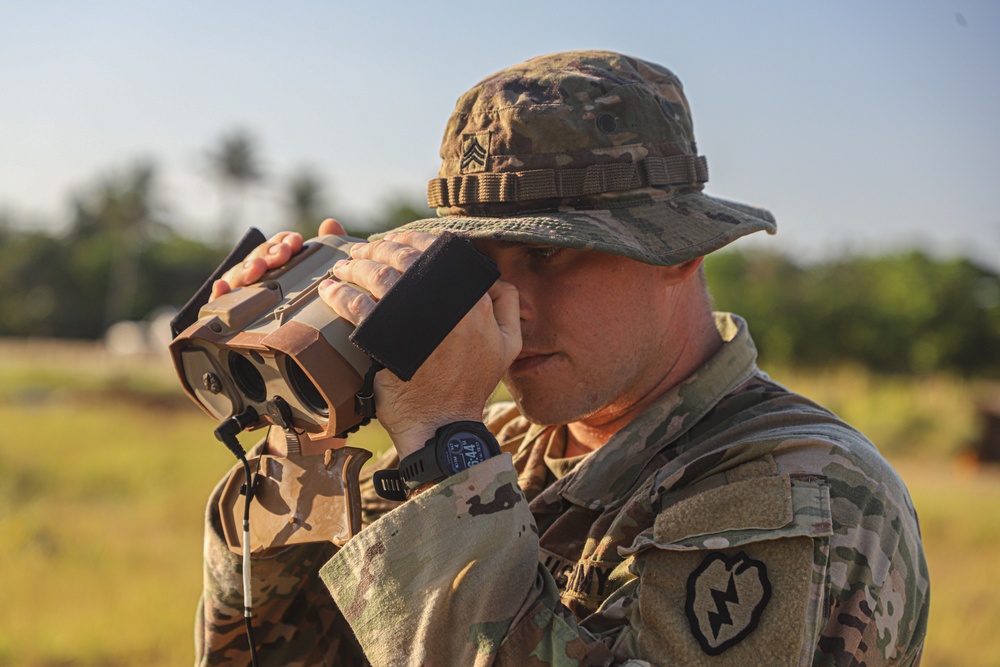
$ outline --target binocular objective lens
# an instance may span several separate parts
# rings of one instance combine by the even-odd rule
[[[325,400],[317,388],[296,362],[292,359],[288,358],[285,365],[289,384],[301,402],[310,410],[324,417],[329,417],[329,408]]]
[[[263,378],[251,360],[231,350],[229,354],[229,365],[231,374],[238,388],[250,399],[254,401],[264,401],[266,397],[266,385]]]

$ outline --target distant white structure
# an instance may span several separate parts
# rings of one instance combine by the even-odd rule
[[[105,331],[103,342],[108,353],[115,356],[167,356],[167,345],[172,339],[169,323],[177,313],[176,309],[169,307],[162,307],[152,312],[142,321],[125,320],[114,323]]]

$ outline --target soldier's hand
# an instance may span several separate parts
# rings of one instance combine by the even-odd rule
[[[401,458],[419,449],[439,426],[459,420],[480,421],[488,398],[521,348],[518,294],[512,285],[500,280],[483,296],[407,383],[386,370],[378,373],[375,380],[375,397],[379,420],[392,439]],[[404,232],[370,243],[358,244],[352,248],[350,260],[342,260],[333,267],[339,281],[329,280],[321,284],[320,295],[338,315],[358,325],[371,311],[376,303],[437,237],[422,232]]]
[[[280,267],[302,248],[304,240],[301,234],[294,232],[280,232],[253,250],[242,263],[232,268],[213,284],[210,301],[215,299],[237,288],[257,282],[266,271]],[[345,231],[339,222],[330,217],[320,224],[318,235],[330,234],[344,235]]]

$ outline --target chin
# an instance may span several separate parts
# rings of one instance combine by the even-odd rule
[[[510,393],[521,415],[534,424],[543,426],[569,424],[593,414],[594,410],[573,404],[572,398],[557,390],[544,391],[540,390],[532,391],[526,391],[512,383],[505,381],[505,385]],[[557,398],[557,402],[552,401]]]

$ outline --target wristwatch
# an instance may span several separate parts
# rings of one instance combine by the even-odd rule
[[[408,492],[427,484],[436,483],[500,454],[499,443],[482,422],[461,421],[451,423],[438,428],[434,436],[427,441],[424,447],[402,459],[397,470],[378,470],[373,476],[376,493],[381,497],[392,500],[405,500]]]

